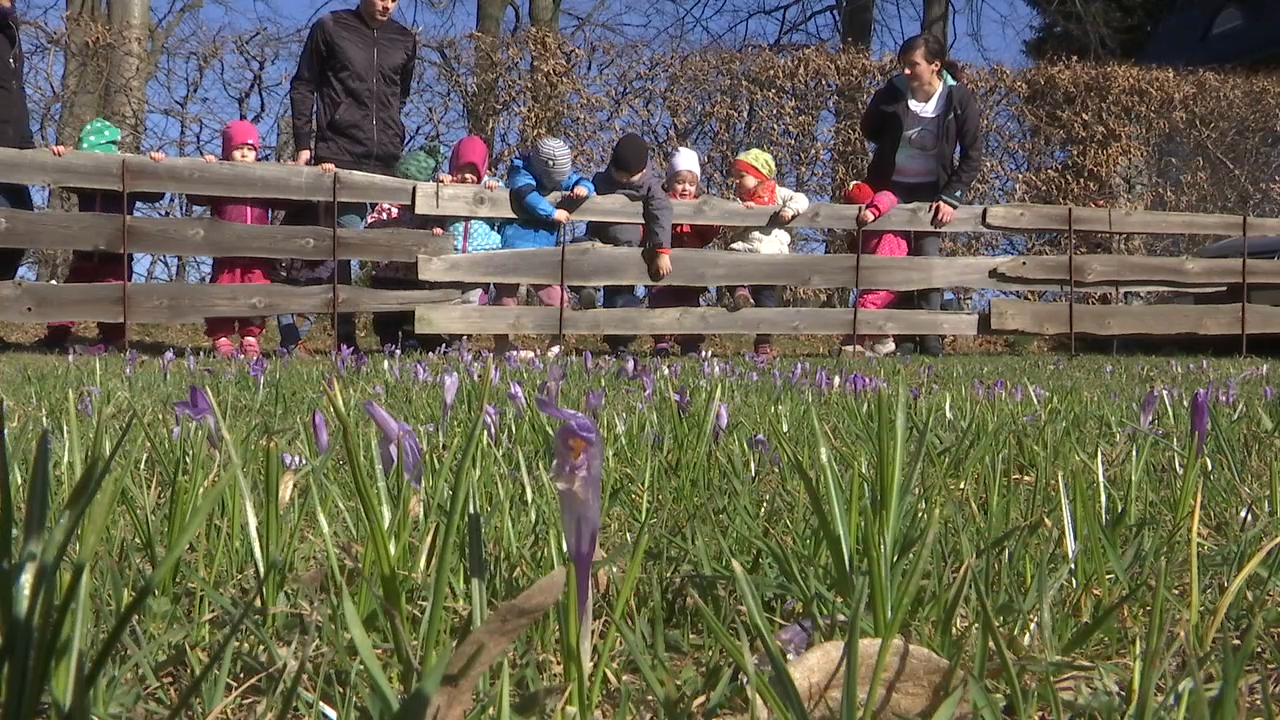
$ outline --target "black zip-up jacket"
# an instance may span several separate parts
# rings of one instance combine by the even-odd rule
[[[30,117],[24,83],[24,59],[16,21],[11,18],[0,19],[0,147],[27,149],[35,147],[30,124]]]
[[[964,196],[980,170],[983,150],[978,107],[970,90],[962,83],[945,80],[949,84],[946,105],[942,115],[944,120],[937,150],[939,199],[955,208],[964,202]],[[894,78],[874,94],[862,118],[861,129],[865,138],[876,145],[867,171],[866,182],[878,191],[888,189],[894,173],[897,154],[905,125],[905,114],[909,112],[904,79]],[[959,162],[955,159],[957,147],[960,151]]]
[[[415,69],[418,41],[412,32],[392,19],[374,29],[357,9],[329,12],[313,24],[306,40],[290,90],[295,148],[313,150],[313,163],[330,162],[341,168],[390,174],[402,155],[406,135],[401,115],[409,95]]]

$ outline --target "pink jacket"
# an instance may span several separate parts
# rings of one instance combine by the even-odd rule
[[[212,218],[228,222],[252,225],[271,225],[271,204],[267,201],[261,200],[234,198],[217,198],[187,197],[192,204],[209,205]]]
[[[862,236],[862,253],[881,256],[903,257],[909,253],[908,243],[902,235],[892,231],[863,231]],[[857,307],[864,309],[883,309],[891,306],[896,299],[898,294],[894,291],[875,289],[864,290],[860,288],[856,301]],[[870,210],[875,218],[879,218],[893,209],[898,203],[898,198],[892,193],[885,190],[876,193],[866,205],[866,209]]]

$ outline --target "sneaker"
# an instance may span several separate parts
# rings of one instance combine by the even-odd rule
[[[585,310],[597,309],[599,306],[598,294],[595,288],[585,288],[578,294],[578,300],[580,309]]]
[[[749,290],[744,288],[740,288],[734,291],[732,302],[732,309],[736,311],[744,309],[753,308],[755,304],[754,300]]]
[[[767,345],[759,345],[755,346],[754,351],[756,355],[763,359],[773,359],[777,357],[776,352],[772,345],[765,344]]]
[[[229,358],[234,356],[235,346],[229,338],[224,336],[215,339],[213,343],[213,350],[219,357]]]
[[[896,345],[893,338],[887,336],[878,340],[867,349],[868,354],[875,356],[882,357],[890,355],[894,353],[896,349]]]
[[[662,359],[670,357],[671,353],[670,345],[667,343],[656,343],[653,348],[652,353],[654,358]]]
[[[261,351],[259,343],[256,337],[242,337],[240,341],[240,351],[246,358],[253,359],[261,355]]]
[[[921,338],[920,350],[923,354],[933,356],[941,356],[944,352],[944,345],[941,337],[937,336],[925,336]]]
[[[549,347],[546,352],[546,358],[554,358],[560,355],[563,349],[562,346],[557,344]]]
[[[851,344],[843,344],[837,347],[835,354],[842,357],[864,357],[868,355],[868,350],[856,342]]]
[[[51,352],[64,352],[68,349],[71,333],[71,328],[63,326],[56,326],[48,329],[45,336],[39,341],[39,345],[44,349]]]

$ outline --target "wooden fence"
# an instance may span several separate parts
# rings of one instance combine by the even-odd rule
[[[334,284],[318,287],[209,285],[180,283],[54,284],[13,281],[0,283],[0,320],[14,322],[65,320],[185,323],[209,317],[297,312],[368,312],[415,309],[419,332],[568,334],[733,333],[821,334],[866,333],[970,335],[996,333],[1127,335],[1178,334],[1223,335],[1280,333],[1280,307],[1238,302],[1214,305],[1088,305],[993,298],[989,313],[817,308],[758,308],[732,312],[719,308],[571,310],[542,307],[480,307],[459,305],[453,290],[378,290]],[[417,261],[421,280],[586,285],[651,284],[637,250],[579,244],[550,249],[452,255],[452,238],[409,229],[348,230],[336,227],[247,226],[208,219],[127,217],[108,215],[0,210],[0,246],[194,256],[248,255],[275,258]],[[767,256],[675,249],[667,284],[698,286],[765,284],[817,289],[851,287],[908,290],[939,287],[1018,291],[1086,291],[1165,290],[1205,294],[1239,287],[1280,286],[1280,263],[1266,260],[1091,255],[894,258],[855,254]],[[515,218],[508,193],[469,186],[426,184],[343,170],[328,175],[317,168],[275,164],[206,163],[197,159],[170,159],[158,164],[144,157],[73,153],[59,159],[46,150],[0,150],[0,182],[136,192],[143,191],[323,202],[389,202],[413,207],[418,214],[461,217]],[[1032,205],[963,206],[943,232],[1191,234],[1225,236],[1280,234],[1280,219]],[[675,203],[675,221],[738,227],[765,225],[772,212],[708,196],[696,201]],[[578,221],[640,222],[639,204],[615,196],[565,202]],[[789,226],[853,231],[860,207],[817,203]],[[927,205],[904,203],[870,226],[870,230],[931,231]]]

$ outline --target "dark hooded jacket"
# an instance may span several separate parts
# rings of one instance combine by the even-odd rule
[[[28,103],[24,85],[24,56],[21,45],[16,17],[11,11],[6,13],[0,13],[0,147],[27,149],[35,147],[30,121]]]

